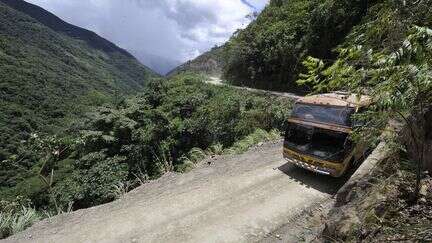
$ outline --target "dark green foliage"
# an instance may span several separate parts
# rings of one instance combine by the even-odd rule
[[[74,202],[74,208],[84,208],[97,205],[111,201],[117,197],[112,193],[118,183],[126,181],[128,176],[128,165],[124,163],[126,158],[117,156],[110,157],[103,151],[90,153],[85,155],[74,163],[70,174],[66,174],[64,178],[59,178],[54,187],[53,196],[62,208],[64,208],[69,205],[69,203]]]
[[[355,26],[341,47],[346,47],[354,45],[360,45],[365,46],[366,49],[371,48],[375,50],[384,50],[387,52],[392,52],[397,50],[405,39],[413,25],[422,26],[432,26],[432,14],[431,16],[432,6],[430,0],[415,2],[417,1],[389,0],[384,1],[377,1],[377,4],[369,8],[367,14],[359,25]]]
[[[364,0],[351,1],[347,0],[328,0],[324,1],[306,0],[280,1],[271,1],[269,5],[251,25],[235,34],[233,38],[229,41],[226,48],[226,64],[224,70],[225,77],[234,84],[269,89],[275,89],[295,91],[305,91],[295,84],[296,77],[302,70],[302,61],[308,54],[324,59],[333,59],[332,49],[341,43],[351,28],[359,22],[366,12],[368,5],[368,1]]]
[[[81,130],[83,143],[77,147],[78,159],[74,164],[73,174],[68,176],[65,180],[58,182],[55,188],[59,201],[63,204],[73,201],[76,207],[82,207],[95,205],[114,198],[110,192],[116,184],[127,184],[136,185],[137,177],[144,178],[155,178],[166,172],[177,168],[181,170],[185,168],[183,157],[194,148],[206,149],[214,144],[221,144],[225,147],[229,147],[235,142],[259,128],[267,130],[278,128],[282,130],[290,108],[290,102],[268,97],[249,94],[229,88],[205,85],[200,76],[186,74],[181,76],[177,76],[170,80],[156,80],[148,84],[144,92],[136,97],[124,101],[116,107],[102,107],[91,113],[83,123]]]
[[[396,140],[390,140],[402,151],[407,152],[410,159],[416,163],[416,189],[411,199],[413,202],[418,198],[423,170],[431,170],[432,166],[430,151],[432,141],[429,135],[432,107],[432,88],[431,71],[432,58],[432,18],[430,14],[432,0],[412,2],[400,1],[384,1],[371,8],[363,22],[353,30],[346,42],[338,49],[339,55],[335,63],[326,67],[323,61],[318,59],[309,57],[304,63],[308,70],[307,74],[301,75],[300,83],[311,83],[317,91],[337,90],[342,89],[355,93],[368,93],[376,103],[361,118],[368,121],[358,132],[356,138],[368,141],[372,140],[381,134],[383,129],[389,122],[400,121],[406,128],[405,135]],[[417,26],[420,22],[421,26]]]
[[[73,203],[73,209],[88,207],[107,202],[119,197],[120,193],[138,185],[141,181],[158,177],[164,173],[171,170],[188,171],[193,164],[184,158],[189,155],[194,161],[203,154],[196,152],[221,145],[219,149],[228,148],[236,142],[260,129],[269,131],[275,128],[283,130],[292,102],[281,98],[275,98],[253,94],[235,89],[204,84],[201,76],[191,74],[177,75],[169,80],[157,79],[148,83],[143,92],[136,96],[122,101],[116,104],[101,106],[76,122],[67,130],[67,134],[76,134],[69,138],[34,138],[27,147],[33,144],[45,144],[45,146],[32,146],[37,163],[22,169],[20,182],[4,192],[11,200],[19,194],[31,199],[36,207],[41,208],[48,207],[63,210]],[[41,176],[49,179],[52,172],[53,176],[52,186],[42,183]],[[15,161],[8,161],[9,166],[13,166]]]
[[[21,173],[32,167],[38,160],[37,156],[22,141],[29,140],[31,133],[52,134],[61,131],[69,121],[78,117],[90,106],[99,105],[109,101],[115,101],[118,96],[133,93],[142,88],[145,82],[155,76],[153,72],[140,64],[129,54],[93,33],[65,23],[44,10],[20,0],[7,1],[3,0],[0,3],[0,188],[13,186],[20,182]],[[25,14],[21,10],[38,18],[41,22]],[[17,11],[2,2],[7,2],[18,9]]]
[[[338,53],[333,50],[340,46],[361,45],[380,50],[387,49],[394,52],[399,47],[411,25],[426,26],[430,25],[430,18],[431,6],[423,2],[395,0],[391,1],[344,0],[308,1],[299,0],[289,1],[277,0],[279,1],[271,1],[269,5],[252,24],[245,29],[237,32],[225,46],[225,58],[224,75],[227,80],[236,85],[243,85],[267,89],[276,89],[294,91],[309,91],[309,86],[298,87],[295,82],[299,74],[305,71],[302,63],[309,55],[325,61],[326,65],[333,63],[337,58]]]

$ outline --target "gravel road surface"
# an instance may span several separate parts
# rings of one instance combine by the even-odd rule
[[[185,174],[169,173],[159,179],[144,185],[127,194],[124,198],[108,204],[51,218],[38,223],[29,229],[3,242],[33,242],[42,243],[59,242],[63,243],[90,242],[225,242],[277,241],[283,238],[284,242],[291,241],[295,242],[295,235],[269,237],[274,232],[292,228],[292,232],[301,232],[308,229],[300,229],[304,224],[298,224],[298,219],[304,219],[302,215],[330,200],[331,196],[342,186],[345,181],[311,173],[287,164],[282,157],[282,142],[274,142],[257,147],[242,155],[224,156],[205,161],[190,172]]]

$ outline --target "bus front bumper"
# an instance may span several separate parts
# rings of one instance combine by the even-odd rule
[[[329,175],[334,176],[335,172],[334,170],[323,168],[308,164],[295,159],[289,158],[285,158],[287,161],[297,166],[310,171],[320,174],[325,175]]]
[[[300,155],[295,152],[285,148],[283,153],[284,157],[288,162],[293,164],[297,166],[313,172],[324,175],[328,175],[334,177],[339,177],[343,174],[344,170],[344,168],[342,164],[337,164],[329,162],[323,161],[317,161],[308,157]],[[328,164],[330,166],[325,166]]]

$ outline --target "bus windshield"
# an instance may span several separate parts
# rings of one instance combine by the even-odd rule
[[[351,115],[355,112],[354,108],[348,107],[326,106],[321,105],[305,104],[299,103],[294,106],[291,117],[313,122],[325,123],[330,124],[335,124],[350,127],[351,125]]]
[[[322,129],[314,127],[301,125],[292,123],[289,123],[285,136],[285,147],[289,148],[299,153],[309,155],[323,160],[335,162],[342,162],[352,147],[352,144],[347,133],[340,132]]]

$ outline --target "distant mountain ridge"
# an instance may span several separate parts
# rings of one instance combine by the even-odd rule
[[[167,58],[157,55],[151,53],[146,51],[138,50],[129,50],[129,52],[133,54],[140,62],[150,68],[156,72],[161,75],[165,75],[169,72],[174,68],[182,64],[182,62],[178,60]]]
[[[127,95],[133,94],[142,89],[148,80],[159,76],[153,71],[136,60],[130,53],[92,32],[69,24],[44,9],[21,0],[0,0],[0,162],[9,158],[19,150],[21,142],[27,140],[32,133],[51,133],[65,127],[62,122],[73,119],[81,114],[90,107],[112,100],[117,100]],[[0,165],[0,187],[5,183],[12,183],[3,177],[2,169]]]
[[[105,52],[119,52],[127,57],[134,58],[130,53],[107,40],[99,36],[95,33],[86,29],[70,24],[64,21],[55,15],[36,5],[31,4],[21,0],[0,0],[0,1],[12,8],[16,10],[26,14],[35,19],[47,27],[48,27],[57,32],[60,32],[69,36],[73,38],[77,38],[82,40],[95,49],[99,49]]]
[[[308,87],[299,87],[295,82],[304,69],[302,63],[308,55],[331,61],[335,58],[335,48],[342,43],[349,34],[352,28],[358,25],[366,14],[368,8],[372,7],[376,1],[322,0],[270,0],[263,11],[258,15],[254,15],[253,21],[245,28],[236,31],[228,41],[220,48],[211,50],[195,59],[184,64],[172,71],[171,75],[181,72],[189,71],[201,73],[215,73],[234,85],[277,91],[304,93],[308,91]]]

